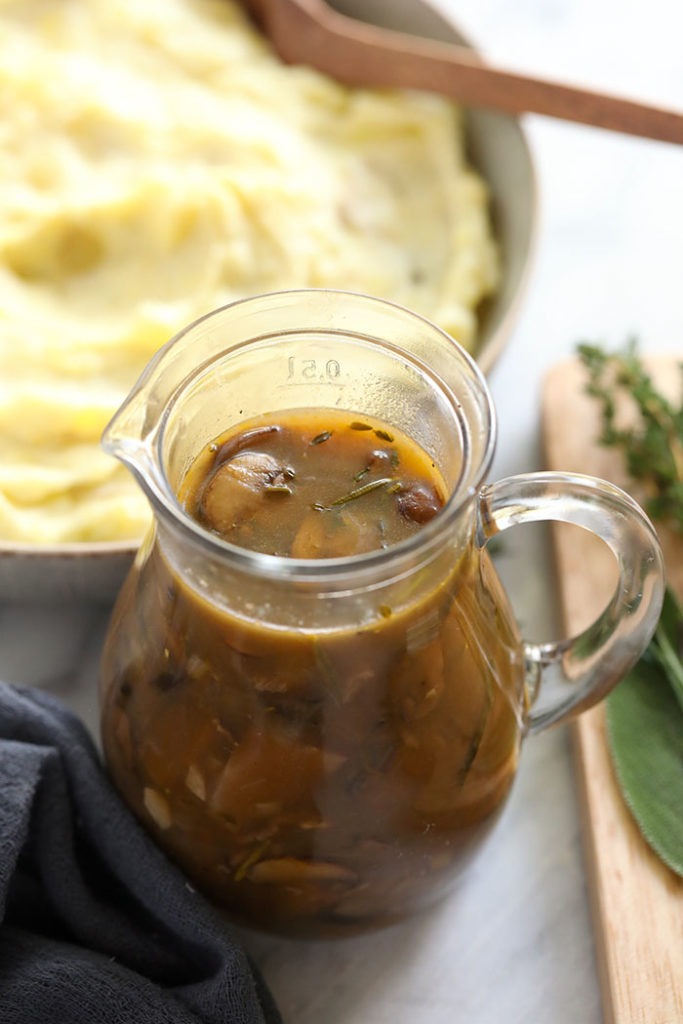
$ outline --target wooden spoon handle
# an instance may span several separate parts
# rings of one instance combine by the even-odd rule
[[[284,4],[277,0],[282,18],[273,17],[269,28],[283,59],[309,64],[347,84],[422,89],[447,95],[470,107],[488,108],[513,114],[531,112],[642,137],[683,144],[683,113],[562,83],[544,80],[486,65],[480,56],[464,47],[420,38],[366,24],[333,11],[316,1],[291,0]]]
[[[418,53],[406,54],[403,71],[410,74],[416,86],[451,95],[467,106],[489,108],[513,114],[534,113],[641,137],[683,144],[683,113],[625,98],[562,83],[541,79],[467,60],[467,51],[462,48],[459,53],[437,56],[428,62]]]
[[[513,114],[534,113],[641,137],[674,143],[683,144],[683,113],[625,98],[562,83],[545,80],[487,66],[483,63],[471,64],[454,55],[438,58],[428,68],[416,53],[405,59],[411,62],[411,74],[416,86],[451,95],[467,106],[489,108]],[[417,86],[420,79],[426,84]]]

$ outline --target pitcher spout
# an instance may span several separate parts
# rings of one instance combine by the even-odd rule
[[[115,413],[105,428],[101,438],[101,448],[124,464],[134,475],[142,487],[148,494],[154,487],[154,482],[158,476],[158,467],[155,455],[155,438],[159,424],[159,418],[150,406],[146,389],[138,386],[129,395]]]
[[[188,371],[187,360],[180,362],[177,342],[182,337],[182,333],[178,339],[173,339],[160,349],[147,366],[121,405],[108,423],[101,437],[101,445],[104,451],[123,462],[138,478],[145,489],[149,490],[148,482],[151,474],[157,475],[159,468],[156,453],[156,441],[168,403],[175,389]]]

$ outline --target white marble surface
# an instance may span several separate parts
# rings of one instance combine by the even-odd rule
[[[596,1024],[603,1019],[596,971],[568,731],[560,728],[527,741],[516,786],[501,822],[460,889],[436,911],[419,920],[375,935],[332,943],[295,943],[244,936],[259,960],[288,1024],[472,1024]],[[683,352],[683,149],[529,117],[528,129],[537,161],[541,194],[541,226],[535,268],[520,321],[491,381],[499,414],[500,436],[495,472],[499,476],[538,467],[538,397],[545,368],[572,351],[578,338],[600,339],[615,345],[637,332],[645,349]],[[683,108],[683,4],[668,0],[439,0],[490,58],[512,66]],[[46,609],[0,605],[0,678],[47,687],[66,699],[92,724],[96,719],[96,677],[106,613],[93,607]],[[552,575],[547,548],[528,528],[505,550],[505,574],[524,626],[540,640],[554,631]]]

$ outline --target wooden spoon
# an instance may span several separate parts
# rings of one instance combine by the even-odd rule
[[[488,108],[513,114],[532,112],[633,135],[675,143],[683,143],[683,113],[487,66],[477,54],[462,46],[434,41],[370,25],[333,10],[325,0],[242,0],[270,38],[277,52],[285,62],[311,66],[346,84],[420,89],[445,94],[468,106]]]

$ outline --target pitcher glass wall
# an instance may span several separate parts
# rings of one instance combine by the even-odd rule
[[[503,807],[514,778],[524,736],[577,713],[602,698],[641,654],[654,631],[663,595],[661,556],[651,524],[628,495],[607,483],[569,474],[530,474],[485,485],[495,445],[494,413],[485,381],[473,360],[439,328],[407,310],[364,296],[313,290],[261,296],[224,307],[189,326],[157,355],[105,432],[104,447],[128,465],[149,498],[155,521],[116,604],[105,647],[102,676],[102,734],[108,768],[123,797],[160,844],[206,894],[238,921],[292,934],[322,935],[380,926],[430,905],[448,891]],[[197,454],[229,428],[265,413],[276,417],[304,409],[343,411],[355,420],[379,419],[415,440],[437,467],[447,493],[442,510],[407,539],[350,557],[296,558],[268,554],[233,544],[198,523],[177,495]],[[616,591],[600,619],[576,639],[541,645],[525,643],[486,549],[488,539],[511,524],[560,519],[593,530],[612,548],[619,569]]]

